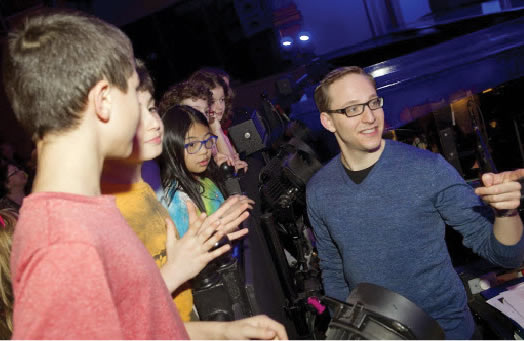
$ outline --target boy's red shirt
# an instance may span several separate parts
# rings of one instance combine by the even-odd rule
[[[11,264],[13,286],[15,298],[13,339],[187,339],[188,335],[154,261],[135,234],[128,226],[117,208],[113,196],[88,196],[63,193],[43,192],[30,195],[24,199],[13,241]]]

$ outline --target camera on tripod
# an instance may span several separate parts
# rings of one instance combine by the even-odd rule
[[[317,256],[314,246],[313,234],[308,224],[305,196],[306,183],[313,174],[322,167],[311,132],[300,122],[292,121],[273,104],[266,95],[261,94],[262,107],[260,111],[256,110],[244,115],[246,120],[230,128],[229,133],[238,151],[251,158],[262,160],[264,165],[258,170],[258,190],[260,210],[259,222],[262,238],[270,256],[286,301],[280,304],[296,328],[298,338],[313,338],[312,325],[316,317],[316,312],[307,301],[311,297],[319,297],[323,294]]]

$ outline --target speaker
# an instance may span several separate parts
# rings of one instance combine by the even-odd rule
[[[264,129],[261,122],[252,117],[252,118],[247,121],[234,126],[229,129],[229,135],[239,153],[245,152],[246,156],[254,153],[265,148],[265,145],[263,141],[265,137]]]

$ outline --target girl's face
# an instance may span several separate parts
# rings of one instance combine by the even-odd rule
[[[225,112],[225,97],[223,87],[219,86],[215,88],[211,90],[211,91],[213,95],[213,104],[211,105],[211,109],[215,114],[216,117],[220,122]]]
[[[187,152],[187,148],[185,148],[184,153],[184,159],[186,167],[191,173],[198,174],[203,173],[207,168],[212,156],[212,150],[208,149],[202,145],[198,152],[191,154]],[[191,126],[186,135],[185,139],[184,144],[193,143],[201,144],[199,142],[208,139],[212,135],[208,127],[199,123],[196,123]]]
[[[132,156],[136,159],[137,163],[141,163],[154,158],[161,154],[162,150],[163,131],[164,131],[163,125],[156,106],[155,101],[152,97],[149,91],[138,91],[138,97],[141,113],[141,117],[137,132]]]

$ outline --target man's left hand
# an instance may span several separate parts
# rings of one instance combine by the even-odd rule
[[[487,173],[482,175],[482,180],[483,186],[475,189],[475,193],[480,196],[482,200],[497,210],[506,210],[518,208],[520,204],[521,192],[521,185],[518,181],[519,179],[524,177],[524,169],[516,169],[518,170],[504,172],[496,174],[492,173]]]

